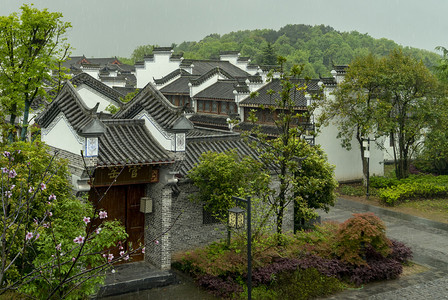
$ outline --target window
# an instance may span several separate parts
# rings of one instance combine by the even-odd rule
[[[220,223],[220,222],[217,218],[213,216],[211,212],[210,212],[205,209],[205,205],[204,204],[202,208],[203,214],[203,224],[213,224]]]
[[[212,104],[212,112],[214,113],[218,113],[218,103],[215,101],[213,101]]]

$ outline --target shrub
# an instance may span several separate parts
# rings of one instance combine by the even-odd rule
[[[371,177],[370,178],[370,187],[379,189],[382,188],[386,188],[398,185],[400,182],[399,180],[394,177],[393,177],[373,176]]]
[[[342,185],[340,191],[343,195],[354,196],[364,196],[365,194],[365,188],[362,186],[356,186],[346,185]]]
[[[402,266],[398,261],[388,258],[384,258],[379,260],[373,260],[369,261],[367,265],[363,265],[357,266],[351,271],[350,281],[357,285],[359,285],[373,281],[394,279],[399,277],[403,270]]]
[[[396,204],[396,203],[405,199],[422,198],[428,198],[440,196],[446,196],[448,193],[448,186],[437,185],[437,183],[423,182],[414,182],[412,183],[405,183],[392,187],[380,190],[378,194],[382,202],[392,206]]]
[[[344,289],[344,285],[341,281],[334,277],[328,277],[323,275],[313,268],[309,268],[304,270],[299,269],[294,272],[280,274],[273,288],[276,292],[278,299],[307,299],[329,295]]]
[[[336,235],[337,240],[336,249],[336,255],[346,262],[357,265],[364,265],[366,264],[364,256],[365,254],[365,247],[370,244],[376,251],[385,257],[391,252],[390,246],[391,244],[385,234],[385,225],[381,220],[372,213],[365,213],[361,214],[353,214],[354,217],[351,218],[342,223]]]
[[[390,258],[395,260],[403,264],[410,260],[412,257],[412,250],[403,243],[395,240],[390,240],[392,244],[392,252],[389,257]]]
[[[207,274],[199,277],[197,281],[198,285],[206,289],[215,296],[225,298],[229,298],[233,296],[242,292],[243,288],[238,284],[229,276],[225,279],[211,275]]]

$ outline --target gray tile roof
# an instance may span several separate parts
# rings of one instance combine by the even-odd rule
[[[188,85],[191,79],[195,79],[199,77],[195,76],[181,76],[181,77],[177,79],[160,89],[160,91],[164,94],[173,94],[190,95],[190,89]]]
[[[108,86],[86,73],[81,73],[73,77],[70,81],[73,85],[78,86],[84,84],[102,94],[115,101],[117,106],[121,107],[123,104],[120,99],[120,98],[125,96],[121,93]]]
[[[41,127],[46,128],[61,111],[73,127],[78,133],[82,133],[82,129],[92,121],[92,115],[96,113],[96,108],[89,109],[80,98],[73,85],[68,81],[57,96],[36,119],[36,121]]]
[[[192,75],[203,75],[215,68],[219,68],[230,75],[232,77],[245,77],[250,76],[250,74],[236,66],[227,61],[213,60],[196,60],[186,59],[182,61],[180,67],[189,67],[194,64]]]
[[[235,96],[232,91],[236,90],[241,92],[245,91],[249,93],[248,87],[245,84],[240,86],[236,80],[217,80],[219,81],[196,94],[194,97],[196,99],[200,98],[211,99],[218,99],[234,101],[235,100]]]
[[[186,153],[185,160],[177,163],[176,168],[182,176],[186,176],[191,169],[197,164],[202,153],[210,151],[221,153],[232,149],[236,150],[240,157],[249,156],[256,158],[258,157],[257,153],[249,147],[247,143],[243,141],[239,134],[231,133],[230,132],[226,133],[215,131],[215,134],[209,133],[212,135],[203,135],[203,132],[195,131],[196,135],[188,136],[186,142]]]
[[[131,101],[124,105],[124,106],[118,113],[113,116],[114,119],[132,119],[143,110],[146,110],[151,117],[154,118],[157,123],[165,129],[171,129],[176,122],[182,115],[182,108],[174,105],[169,102],[162,93],[155,88],[151,83],[148,83]]]
[[[109,166],[129,164],[167,164],[174,163],[174,156],[163,148],[151,135],[148,131],[143,120],[125,120],[113,119],[101,121],[106,125],[106,130],[104,134],[100,136],[99,143],[98,166]]]
[[[275,99],[279,99],[280,95],[278,93],[282,89],[281,85],[281,81],[278,79],[274,79],[262,87],[258,91],[258,96],[253,98],[248,97],[239,103],[241,107],[256,107],[262,105],[275,105]],[[307,84],[307,91],[310,93],[315,93],[319,91],[318,83],[320,79],[314,79],[306,82],[306,81],[302,79],[297,80],[292,81],[296,83],[303,87],[305,83]],[[307,103],[305,96],[299,92],[294,93],[295,89],[291,89],[291,96],[292,100],[295,96],[295,103],[296,107],[305,107]],[[275,91],[276,93],[272,95],[267,95],[269,90]]]
[[[159,79],[154,79],[154,82],[157,84],[164,84],[168,82],[177,76],[182,75],[191,75],[190,73],[185,70],[181,69],[176,69],[167,75]]]
[[[87,108],[79,97],[75,89],[70,82],[67,82],[64,87],[54,101],[37,117],[36,122],[42,127],[46,129],[59,113],[63,113],[72,127],[82,136],[87,136],[93,132],[99,133],[99,145],[98,166],[107,166],[129,164],[160,164],[173,163],[174,159],[172,155],[161,146],[151,135],[144,124],[144,120],[117,120],[102,118],[102,114],[96,114],[96,108],[92,109]]]
[[[213,128],[228,129],[228,125],[227,121],[228,115],[221,115],[209,114],[201,113],[197,113],[192,116],[191,116],[189,120],[194,124],[198,126],[212,127]]]

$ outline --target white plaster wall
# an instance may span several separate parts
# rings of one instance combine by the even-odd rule
[[[82,68],[82,70],[83,72],[88,74],[94,78],[97,79],[99,78],[98,73],[99,75],[99,70],[97,69],[88,69]]]
[[[105,96],[100,94],[96,91],[89,87],[85,85],[81,85],[76,88],[76,90],[85,104],[90,108],[92,108],[98,103],[100,103],[98,108],[98,112],[103,111],[105,111],[105,108],[110,104],[115,104],[112,100]]]
[[[145,125],[151,134],[157,141],[162,147],[169,151],[174,151],[174,135],[166,132],[148,115],[145,113],[141,114],[139,114],[136,118],[145,120]]]
[[[83,138],[79,137],[63,116],[59,115],[53,122],[49,127],[48,130],[43,130],[41,137],[42,141],[53,147],[59,148],[75,154],[80,154],[80,151],[85,149],[84,148]]]
[[[363,178],[362,165],[359,146],[358,142],[353,137],[352,144],[352,149],[349,151],[341,147],[341,140],[336,138],[338,131],[336,126],[332,125],[321,129],[321,131],[315,139],[315,143],[320,145],[327,155],[329,163],[330,163],[336,166],[335,173],[336,180],[341,181],[357,180]],[[374,142],[370,142],[370,175],[383,175],[383,152],[378,148]]]
[[[230,54],[228,55],[220,55],[220,60],[223,61],[228,61],[232,64],[236,66],[238,66],[238,59],[240,55],[238,54]]]
[[[144,66],[136,66],[137,88],[142,88],[150,82],[154,83],[154,78],[159,79],[167,75],[175,70],[179,68],[180,60],[170,61],[171,53],[154,53],[154,59],[149,59],[144,61]]]
[[[201,91],[209,87],[215,83],[220,79],[225,79],[227,78],[223,76],[217,73],[218,74],[215,74],[211,77],[204,81],[204,82],[197,86],[192,86],[190,90],[190,97],[192,97]]]

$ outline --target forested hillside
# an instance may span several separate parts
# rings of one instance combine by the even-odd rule
[[[173,45],[175,53],[183,53],[184,58],[202,59],[217,58],[220,51],[226,51],[235,50],[240,52],[242,56],[247,56],[251,58],[251,63],[258,64],[272,64],[270,47],[272,46],[275,56],[280,55],[286,57],[289,64],[301,63],[305,65],[305,75],[316,77],[320,75],[328,76],[333,64],[347,64],[356,56],[371,53],[380,56],[388,54],[390,50],[400,47],[406,52],[421,60],[429,67],[436,65],[440,56],[434,52],[408,47],[402,47],[391,40],[383,38],[375,39],[367,34],[362,34],[356,31],[348,32],[340,32],[329,26],[320,25],[314,26],[300,24],[298,25],[286,25],[277,31],[270,29],[237,31],[222,35],[216,34],[210,34],[199,42],[191,41]],[[137,46],[128,62],[132,63],[143,59],[143,55],[151,53],[153,45]]]

